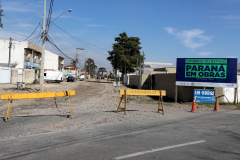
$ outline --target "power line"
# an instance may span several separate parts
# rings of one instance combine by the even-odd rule
[[[54,0],[51,0],[49,10],[47,21],[46,26],[46,33],[48,33],[50,27],[51,19],[52,11]]]
[[[76,40],[84,45],[88,46],[88,47],[97,52],[105,56],[108,55],[110,55],[105,53],[104,53],[97,50],[89,46],[91,46],[104,50],[108,51],[107,50],[96,46],[89,43],[80,39],[77,37],[64,30],[64,29],[52,22],[52,24],[53,24],[58,28],[69,36]]]
[[[71,58],[68,56],[62,51],[61,52],[61,48],[60,50],[59,48],[52,40],[49,36],[48,34],[48,39],[49,43],[53,45],[58,51],[68,58],[72,60],[73,60],[75,59]]]
[[[20,24],[20,25],[26,27],[24,28],[28,28],[32,30],[33,29],[35,28],[30,27],[30,26],[23,23],[18,20],[15,19],[7,15],[3,15],[6,17],[6,20],[9,20],[15,23]]]
[[[28,39],[34,34],[37,29],[41,24],[40,22],[37,27],[35,29],[24,41]]]
[[[1,28],[4,30],[12,33],[18,35],[26,37],[28,37],[28,35],[25,35],[15,32],[9,30],[4,27],[5,28]]]

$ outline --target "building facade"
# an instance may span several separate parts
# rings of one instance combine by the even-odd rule
[[[39,46],[30,42],[26,41],[21,41],[15,40],[11,41],[11,45],[9,40],[0,39],[0,67],[6,67],[10,66],[10,68],[14,69],[14,72],[22,73],[25,70],[34,70],[34,74],[35,73],[33,77],[31,75],[31,80],[38,79],[40,71],[41,66],[42,48]],[[44,71],[49,70],[58,70],[62,71],[63,70],[64,62],[64,58],[47,50],[45,50],[45,56]],[[16,81],[20,81],[21,77]],[[16,69],[20,71],[15,71]],[[14,74],[12,72],[12,75],[16,75]]]

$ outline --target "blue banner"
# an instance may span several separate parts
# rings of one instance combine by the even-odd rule
[[[194,97],[196,102],[200,102],[211,103],[215,103],[215,91],[213,90],[199,90],[195,89],[194,92]]]
[[[179,86],[190,86],[211,87],[219,87],[236,88],[237,86],[237,58],[177,58],[176,85]]]

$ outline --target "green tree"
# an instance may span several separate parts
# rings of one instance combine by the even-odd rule
[[[97,67],[95,64],[94,60],[90,58],[88,58],[85,64],[85,71],[89,73],[92,78],[95,74],[95,70]]]
[[[143,48],[138,45],[142,44],[140,42],[140,38],[136,37],[128,37],[126,32],[124,32],[119,34],[119,35],[120,36],[115,38],[116,43],[113,44],[113,49],[112,51],[108,51],[110,56],[106,59],[110,61],[114,69],[117,69],[124,74],[125,74],[125,66],[126,68],[126,73],[130,73],[135,71],[134,67],[135,68],[137,68],[137,61],[138,63],[142,62],[143,58],[143,57],[140,53],[140,49]]]
[[[102,77],[103,75],[104,74],[102,73],[107,72],[106,68],[100,67],[98,70],[98,75],[100,72]]]

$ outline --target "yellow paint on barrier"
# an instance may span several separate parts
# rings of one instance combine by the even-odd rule
[[[117,110],[117,114],[119,110],[124,110],[124,114],[126,115],[126,107],[127,95],[142,95],[155,96],[159,96],[158,112],[159,114],[159,111],[162,111],[163,116],[164,115],[163,102],[163,96],[166,96],[166,91],[164,90],[142,90],[126,89],[121,89],[120,91],[120,95],[122,95],[122,96],[119,103]],[[124,108],[122,107],[120,107],[121,103],[124,97],[125,101]]]
[[[11,99],[31,99],[42,98],[46,98],[59,97],[68,96],[68,92],[70,95],[71,96],[75,95],[75,90],[71,90],[73,91],[66,91],[50,92],[34,93],[27,93],[11,94],[0,94],[1,98],[0,99],[5,100],[3,99],[7,100],[5,99],[10,99],[11,96]]]
[[[127,89],[126,91],[127,93],[125,94],[130,95],[142,95],[155,96],[159,96],[160,94],[160,90],[139,90],[131,89]],[[121,89],[120,91],[120,95],[124,95],[124,89]],[[162,96],[166,96],[166,91],[164,90],[162,90]]]

